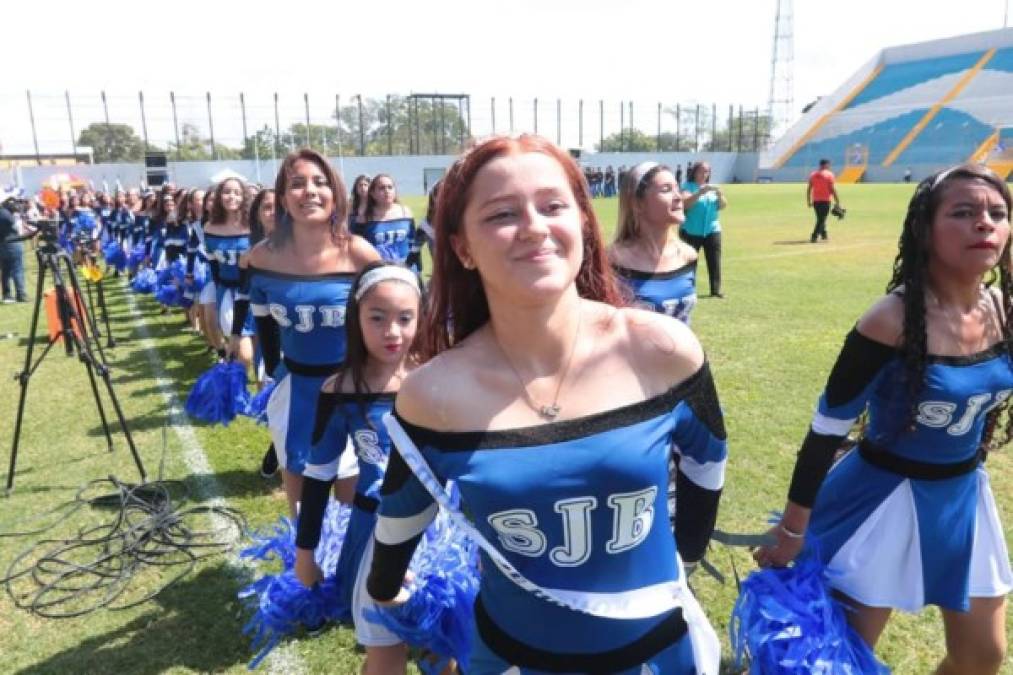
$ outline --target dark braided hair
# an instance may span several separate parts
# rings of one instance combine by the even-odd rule
[[[928,355],[925,310],[925,296],[932,224],[947,186],[958,180],[981,180],[995,188],[1005,201],[1008,213],[1011,208],[1011,196],[1007,184],[983,164],[964,164],[938,172],[919,183],[910,201],[899,241],[899,250],[894,262],[892,277],[886,288],[887,294],[900,290],[904,308],[903,331],[899,347],[902,354],[909,401],[908,426],[912,429],[917,415],[918,398],[923,388]],[[1010,319],[1013,314],[1013,276],[1011,272],[1010,245],[1008,241],[1001,255],[998,270],[993,270],[985,284],[990,287],[999,279],[1004,316],[1000,317],[1004,347],[1013,360],[1013,340],[1011,336]],[[1011,402],[1007,399],[988,413],[981,447],[987,451],[1001,446],[1013,439],[1013,416],[1007,415],[1004,438],[998,440],[993,437],[1000,416],[1008,410]]]

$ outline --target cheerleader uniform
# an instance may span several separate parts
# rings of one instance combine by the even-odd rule
[[[336,371],[345,354],[346,336],[344,327],[346,304],[355,275],[351,273],[297,275],[259,269],[251,266],[248,270],[248,307],[254,319],[267,375],[273,377],[277,383],[267,404],[268,425],[280,464],[292,473],[302,474],[310,453],[312,425],[304,416],[315,408],[323,381]],[[240,296],[231,334],[237,335],[246,313],[246,294]],[[210,253],[216,237],[205,234]]]
[[[143,212],[133,214],[133,219],[129,230],[130,240],[130,247],[132,250],[139,245],[145,244],[147,239],[148,228],[150,221],[150,216]]]
[[[122,247],[131,230],[135,219],[134,213],[128,207],[121,207],[116,210],[115,217],[115,226],[116,240]]]
[[[332,483],[342,470],[338,462],[348,463],[341,453],[354,452],[358,461],[359,474],[348,526],[334,573],[339,581],[339,603],[342,617],[352,616],[358,642],[365,646],[387,646],[401,643],[400,639],[382,627],[367,620],[363,615],[365,609],[375,609],[375,605],[365,592],[365,581],[369,563],[363,556],[374,531],[380,488],[392,449],[391,440],[382,423],[383,416],[392,411],[396,393],[357,394],[321,392],[317,404],[312,447],[302,473],[304,481],[296,544],[300,548],[314,550],[319,543],[321,526]],[[325,575],[330,575],[332,570],[324,570]]]
[[[352,223],[350,227],[351,232],[362,237],[372,244],[384,261],[400,264],[404,264],[412,252],[415,238],[415,226],[414,219],[410,217],[403,217],[398,219],[379,221],[371,221],[363,223]]]
[[[828,381],[796,464],[789,493],[791,501],[813,509],[806,544],[814,546],[827,566],[830,585],[865,605],[916,612],[929,603],[951,610],[967,611],[970,597],[1001,597],[1013,588],[1008,554],[980,448],[987,413],[1013,393],[1011,362],[1001,343],[980,353],[966,356],[929,356],[913,428],[909,428],[910,406],[902,355],[895,349],[872,340],[855,330],[849,334]],[[834,453],[859,415],[867,408],[868,420],[863,440],[830,469]]]
[[[209,266],[209,259],[205,244],[205,237],[202,224],[199,220],[191,223],[189,236],[187,244],[187,264],[186,273],[194,276],[197,266]],[[212,278],[208,278],[201,287],[197,301],[200,305],[216,304],[217,297],[216,286]]]
[[[189,234],[189,228],[186,222],[177,221],[165,224],[163,231],[163,261],[159,263],[159,267],[166,267],[171,265],[182,257],[186,251],[186,246]]]
[[[241,283],[241,271],[239,265],[240,258],[250,247],[248,234],[238,235],[219,235],[204,232],[204,243],[214,283],[217,313],[222,332],[226,335],[231,334],[233,323],[233,313]],[[242,326],[241,336],[252,337],[255,333],[253,322],[255,314],[247,316]]]
[[[697,302],[697,297],[695,287],[697,262],[695,260],[677,269],[663,272],[646,272],[613,265],[613,269],[620,281],[624,283],[634,298],[634,305],[652,311],[674,317],[689,325],[690,315]]]
[[[162,259],[163,247],[163,243],[165,228],[164,223],[158,221],[152,216],[148,221],[145,234],[145,239],[146,255],[153,264],[157,268]]]
[[[715,523],[726,458],[726,435],[714,384],[706,364],[685,382],[650,399],[581,418],[510,430],[447,432],[418,427],[396,417],[390,418],[392,431],[405,431],[440,481],[455,480],[469,521],[521,575],[548,593],[590,606],[595,615],[559,606],[523,588],[483,550],[481,562],[482,578],[475,609],[476,634],[468,672],[487,673],[717,673],[718,640],[688,588],[676,551],[687,561],[698,561],[703,555]],[[438,511],[433,499],[399,453],[392,456],[384,481],[367,587],[372,598],[394,598],[421,534]],[[680,454],[676,538],[668,526],[666,496],[669,454]]]

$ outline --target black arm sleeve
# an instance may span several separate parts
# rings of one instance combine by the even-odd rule
[[[414,553],[424,532],[395,544],[385,544],[373,538],[374,552],[372,563],[367,580],[367,591],[372,598],[383,601],[393,599],[398,594]],[[413,474],[399,452],[392,452],[380,491],[381,497],[393,494],[403,488],[408,481],[413,479]]]
[[[711,490],[698,485],[680,471],[676,478],[676,505],[675,530],[678,551],[684,562],[697,562],[704,557],[707,546],[715,528],[719,502],[722,493],[721,489]]]
[[[856,418],[863,412],[868,398],[868,388],[885,365],[898,354],[895,348],[875,341],[859,333],[856,327],[849,333],[829,377],[820,405],[819,415],[845,421]],[[803,507],[811,508],[821,485],[833,463],[834,456],[847,434],[823,433],[813,424],[807,434],[799,451],[792,477],[788,496],[789,500]]]
[[[256,330],[262,354],[267,375],[272,377],[281,359],[280,330],[276,321],[270,316],[255,317]],[[233,335],[238,335],[235,331],[236,326],[234,321],[233,330]]]
[[[302,549],[313,550],[318,546],[325,511],[333,481],[323,481],[303,475],[303,481],[300,510],[298,520],[296,540],[296,546]]]
[[[199,249],[199,239],[196,232],[196,226],[191,227],[187,243],[186,260],[186,275],[193,275],[196,257]]]
[[[234,302],[233,311],[233,320],[231,328],[231,334],[235,336],[241,336],[250,309],[249,290],[249,282],[250,274],[248,268],[240,268],[239,273],[239,292]]]

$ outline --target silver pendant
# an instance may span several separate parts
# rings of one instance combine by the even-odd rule
[[[556,403],[551,405],[543,405],[539,410],[540,415],[545,418],[549,420],[553,420],[557,417],[560,412],[560,408]]]

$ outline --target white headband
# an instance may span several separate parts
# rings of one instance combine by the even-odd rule
[[[363,296],[374,286],[385,281],[399,281],[408,284],[421,296],[421,292],[415,274],[406,268],[393,265],[385,265],[371,270],[361,277],[355,296],[356,302],[360,302]]]
[[[659,166],[659,163],[652,161],[646,161],[637,165],[631,170],[629,179],[632,183],[634,187],[634,191],[638,188],[645,175],[653,169]]]

